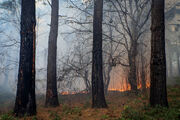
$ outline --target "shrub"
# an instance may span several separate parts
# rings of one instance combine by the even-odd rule
[[[14,117],[10,115],[6,114],[5,114],[1,116],[0,115],[0,120],[19,120]]]

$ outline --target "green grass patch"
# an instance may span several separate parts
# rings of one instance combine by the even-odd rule
[[[16,118],[13,116],[9,114],[4,114],[0,116],[0,120],[18,120],[18,118]]]
[[[83,115],[82,114],[81,112],[82,108],[78,107],[76,107],[72,108],[65,104],[64,104],[62,108],[63,109],[63,113],[66,114],[75,114],[79,116]]]
[[[62,119],[58,114],[57,112],[50,111],[50,115],[48,116],[52,119],[50,120],[61,120]],[[35,120],[36,120],[36,119],[35,118]]]

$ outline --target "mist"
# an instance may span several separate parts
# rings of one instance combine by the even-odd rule
[[[133,90],[133,87],[139,91],[147,91],[148,94],[150,86],[150,71],[151,49],[151,1],[145,0],[137,4],[133,2],[127,2],[128,4],[121,2],[121,5],[111,0],[104,0],[102,24],[102,61],[102,70],[105,96],[112,92],[122,92],[124,96],[128,96],[125,92]],[[65,95],[91,94],[92,85],[93,37],[93,17],[94,2],[91,0],[59,0],[58,30],[57,45],[56,71],[57,87],[57,92],[58,96]],[[20,34],[21,16],[21,0],[0,0],[0,81],[0,113],[6,111],[6,112],[14,108],[17,89],[20,54],[20,48],[21,38]],[[36,38],[35,75],[35,88],[37,104],[42,107],[45,102],[45,100],[47,85],[48,48],[48,46],[50,37],[51,17],[52,2],[47,0],[36,0]],[[166,0],[165,5],[165,41],[166,63],[166,70],[167,86],[180,86],[180,25],[180,2],[177,0]],[[58,97],[62,100],[72,102],[72,98]]]

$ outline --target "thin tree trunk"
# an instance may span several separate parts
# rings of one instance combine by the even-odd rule
[[[36,110],[35,91],[35,38],[35,28],[36,24],[35,13],[35,0],[22,0],[21,17],[21,31],[20,33],[21,37],[20,52],[20,56],[19,69],[18,78],[17,91],[15,105],[14,112],[16,116],[22,116],[26,114],[29,115],[34,115],[36,114]]]
[[[56,70],[56,66],[57,50],[57,45],[58,29],[58,22],[59,6],[59,0],[52,0],[51,22],[49,38],[48,49],[48,57],[47,74],[47,84],[46,95],[46,99],[45,106],[48,107],[55,107],[59,105],[58,99],[57,86]]]
[[[112,70],[112,66],[110,65],[108,65],[107,77],[105,78],[107,79],[106,82],[104,86],[106,87],[104,89],[106,96],[108,92],[108,89],[110,81],[110,75]]]
[[[94,3],[94,11],[93,28],[93,54],[92,59],[93,57],[92,66],[92,107],[95,108],[103,108],[107,107],[107,105],[105,99],[104,93],[103,76],[103,67],[102,62],[103,64],[102,57],[102,27],[103,9],[103,0],[95,0]]]
[[[136,57],[134,55],[130,54],[129,59],[129,63],[130,67],[129,68],[130,70],[129,71],[128,80],[131,87],[131,90],[136,92],[137,90],[137,83],[136,68]]]
[[[142,90],[145,94],[146,92],[146,85],[145,72],[145,62],[144,57],[142,51],[141,53],[141,57],[140,55],[141,59],[141,81],[142,85],[141,83],[142,87]]]
[[[179,53],[178,50],[176,54],[177,56],[177,64],[178,76],[180,75],[180,68],[179,57]]]
[[[91,87],[88,77],[88,70],[85,70],[84,75],[85,73],[84,77],[84,81],[86,88],[87,92],[90,93],[91,93]]]
[[[172,77],[173,76],[172,69],[172,56],[170,52],[169,54],[169,76],[167,77]]]
[[[150,102],[151,106],[161,105],[162,106],[168,106],[167,96],[166,83],[166,64],[165,45],[165,33],[164,8],[164,0],[152,0],[152,10],[151,33],[152,31],[151,40],[151,58],[150,69],[151,73],[150,78],[151,78],[150,95]]]

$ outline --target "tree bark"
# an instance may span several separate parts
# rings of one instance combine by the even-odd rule
[[[93,52],[92,59],[93,57],[92,64],[92,108],[106,108],[107,106],[105,99],[104,93],[103,76],[102,55],[102,28],[103,10],[103,0],[95,0],[94,3],[94,11],[93,28]]]
[[[21,14],[21,28],[20,37],[21,35],[20,52],[19,70],[18,77],[17,92],[16,96],[14,112],[16,116],[22,116],[26,114],[29,115],[34,115],[36,114],[36,110],[35,91],[35,41],[36,37],[35,32],[36,21],[35,14],[35,0],[22,0],[21,5],[22,3]]]
[[[150,70],[151,74],[150,76],[151,80],[150,93],[150,103],[153,107],[157,105],[159,105],[167,107],[168,105],[167,97],[166,82],[166,64],[165,45],[165,32],[164,7],[164,0],[152,0],[152,11],[151,16],[152,14],[151,29],[152,34],[151,37],[151,55]]]
[[[84,75],[84,79],[83,77],[86,88],[86,91],[89,93],[91,93],[92,89],[91,91],[91,86],[90,82],[88,78],[89,78],[88,75],[88,70],[85,70]]]
[[[141,81],[142,89],[143,93],[146,93],[146,80],[145,76],[146,78],[145,65],[145,61],[142,51],[141,52],[141,56],[140,54],[141,60]]]
[[[177,58],[177,64],[178,76],[180,76],[180,67],[179,56],[179,52],[178,51],[176,52]]]
[[[170,52],[169,54],[169,76],[167,77],[172,77],[173,76],[172,69],[173,71],[172,60],[172,56]]]
[[[129,66],[130,64],[129,69],[128,80],[131,87],[132,92],[133,91],[137,91],[137,83],[136,68],[136,57],[135,53],[129,53]]]
[[[48,107],[55,107],[59,105],[58,98],[57,87],[56,66],[57,50],[57,45],[58,29],[58,22],[59,6],[59,0],[52,0],[52,4],[51,19],[50,33],[49,35],[48,52],[48,56],[47,73],[47,84],[46,95],[46,99],[45,106]]]
[[[112,70],[112,66],[110,65],[108,65],[108,66],[107,70],[108,68],[107,73],[105,71],[104,74],[106,74],[104,78],[105,80],[106,78],[104,85],[104,91],[107,96],[108,90],[108,89],[110,81],[110,75]]]

